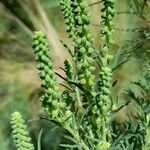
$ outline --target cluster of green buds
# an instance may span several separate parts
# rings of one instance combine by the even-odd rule
[[[37,69],[39,69],[40,73],[39,72],[40,77],[43,82],[42,84],[43,92],[42,97],[41,95],[41,100],[44,108],[47,108],[51,113],[53,117],[57,117],[59,112],[58,106],[61,109],[65,107],[65,103],[59,101],[60,95],[60,94],[57,83],[56,82],[56,75],[54,71],[54,66],[53,68],[52,60],[49,53],[50,53],[50,50],[48,42],[46,36],[43,32],[39,31],[37,31],[34,33],[33,40],[33,46],[34,52],[36,56],[36,60],[40,63],[37,65]]]
[[[81,25],[79,24],[83,21],[80,19],[81,20],[78,19],[79,15],[79,12],[80,14],[82,10],[80,9],[86,9],[87,11],[86,13],[88,14],[88,10],[86,4],[85,0],[71,0],[71,2],[72,12],[75,17],[74,20],[75,18],[75,27],[77,27]],[[88,22],[90,21],[88,20],[87,20]],[[85,13],[84,14],[85,16]],[[89,18],[89,15],[88,16]]]
[[[73,37],[71,38],[75,39],[76,32],[75,23],[74,17],[72,11],[72,9],[70,5],[70,3],[71,5],[70,0],[59,0],[61,8],[62,13],[65,20],[65,24],[67,25],[67,32],[69,35],[69,37]]]
[[[102,115],[106,116],[110,109],[110,99],[111,89],[110,91],[112,76],[112,71],[109,65],[110,60],[111,62],[112,56],[108,54],[109,46],[112,42],[112,36],[113,30],[112,26],[113,26],[112,20],[115,14],[114,6],[115,2],[115,0],[102,0],[104,6],[101,11],[102,13],[101,17],[102,19],[102,23],[101,21],[102,27],[101,34],[102,39],[104,42],[103,46],[101,48],[101,54],[102,52],[101,61],[101,70],[98,84],[99,92],[98,96],[96,97],[100,100],[98,100],[98,104],[100,107],[100,111],[102,114]]]
[[[98,128],[97,129],[97,133],[98,135],[102,135],[102,142],[98,144],[98,147],[105,147],[102,149],[108,149],[110,145],[110,144],[107,139],[107,137],[111,137],[109,129],[108,129],[110,118],[109,116],[112,109],[112,105],[110,96],[111,94],[111,89],[110,89],[112,85],[111,83],[112,79],[112,70],[110,67],[110,61],[112,60],[112,56],[109,53],[109,44],[113,44],[112,34],[113,32],[113,25],[112,21],[115,14],[114,7],[115,0],[102,0],[103,6],[104,6],[101,11],[101,19],[102,19],[101,23],[102,27],[101,34],[101,38],[103,42],[100,50],[101,55],[100,62],[101,60],[101,65],[98,83],[98,93],[96,97],[97,106],[94,106],[93,111],[94,114],[96,114],[96,123]],[[101,126],[98,125],[101,124]]]
[[[89,12],[87,7],[85,1],[78,0],[74,0],[72,3],[72,7],[73,7],[77,8],[75,10],[74,8],[75,20],[77,31],[77,35],[75,41],[75,57],[78,63],[77,66],[78,73],[77,71],[78,77],[78,79],[81,84],[85,86],[87,90],[91,90],[93,88],[94,84],[94,77],[93,73],[95,69],[95,68],[93,65],[94,60],[93,57],[94,50],[93,45],[93,38],[90,32],[89,26],[90,22]]]
[[[64,62],[66,75],[67,76],[67,80],[73,80],[74,73],[73,75],[74,72],[73,67],[73,66],[72,62],[68,59],[67,58]]]
[[[101,18],[102,19],[101,23],[103,30],[101,32],[102,36],[101,34],[101,39],[105,42],[109,44],[109,43],[112,44],[114,43],[112,37],[113,29],[113,25],[112,21],[115,14],[114,5],[116,0],[102,0],[103,4],[104,7],[102,8],[101,13],[102,13]]]
[[[89,30],[90,19],[87,6],[85,1],[79,0],[60,0],[61,8],[62,11],[64,16],[65,21],[67,25],[67,30],[69,34],[73,39],[75,46],[75,53],[74,58],[76,61],[78,65],[77,64],[77,69],[78,81],[83,85],[84,85],[87,90],[91,90],[93,88],[94,84],[94,77],[93,73],[95,69],[93,66],[94,59],[92,58],[93,56],[94,51],[93,44],[93,38]]]
[[[99,79],[98,86],[100,91],[98,97],[99,101],[98,104],[100,108],[100,112],[102,116],[106,116],[109,111],[111,107],[111,98],[110,100],[111,89],[110,91],[112,76],[112,70],[108,67],[102,67],[101,70]]]
[[[14,142],[18,150],[33,150],[35,149],[32,143],[31,142],[31,137],[30,139],[29,134],[27,130],[27,125],[26,127],[25,122],[22,118],[22,115],[18,112],[16,112],[12,114],[11,119],[12,135]]]

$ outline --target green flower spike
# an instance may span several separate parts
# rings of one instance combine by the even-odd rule
[[[58,112],[58,108],[60,105],[62,109],[65,105],[63,102],[59,102],[59,99],[60,95],[56,81],[56,76],[54,70],[53,63],[52,65],[52,60],[49,54],[50,50],[48,42],[46,36],[43,32],[39,31],[35,31],[37,32],[34,32],[33,41],[33,47],[36,58],[36,59],[39,63],[37,66],[38,70],[39,68],[40,74],[39,72],[40,77],[43,82],[42,84],[43,92],[42,97],[41,95],[41,100],[44,108],[48,108],[50,111],[52,115],[56,117],[58,115],[59,111]]]
[[[98,104],[100,108],[100,111],[102,115],[106,116],[110,109],[110,105],[111,103],[110,99],[111,89],[110,91],[112,76],[112,71],[109,65],[109,63],[112,58],[112,56],[108,54],[109,46],[112,42],[112,36],[113,28],[112,30],[113,25],[112,21],[115,14],[114,8],[115,0],[102,0],[104,8],[103,7],[101,11],[102,13],[101,17],[102,19],[102,23],[101,21],[102,27],[103,27],[101,31],[102,35],[101,34],[103,41],[104,39],[104,44],[101,49],[102,56],[101,57],[101,61],[102,65],[100,74],[99,79],[98,86],[99,90],[98,99]]]
[[[98,84],[100,92],[98,97],[99,101],[98,104],[100,107],[100,109],[101,115],[106,116],[108,111],[109,111],[111,106],[110,107],[111,102],[110,98],[111,90],[110,91],[112,76],[112,70],[108,67],[102,67],[101,70]]]
[[[93,54],[94,50],[93,45],[93,38],[89,30],[90,19],[87,6],[85,2],[86,1],[76,0],[60,0],[61,9],[64,16],[65,21],[67,26],[67,31],[71,34],[70,37],[73,37],[74,44],[75,48],[74,59],[76,60],[77,64],[77,71],[78,79],[77,79],[81,84],[85,86],[86,89],[91,91],[93,88],[95,82],[94,81],[95,78],[93,74],[94,74],[95,67],[93,67],[93,61],[94,63]]]
[[[31,142],[31,137],[30,139],[29,134],[27,130],[27,126],[23,123],[25,122],[22,118],[21,114],[18,112],[16,112],[12,114],[11,119],[12,135],[14,141],[17,148],[17,150],[33,150],[35,149],[32,143]]]
[[[76,32],[75,25],[75,21],[73,16],[72,9],[70,5],[70,3],[71,5],[70,0],[59,0],[60,2],[61,10],[64,17],[65,23],[67,26],[67,32],[69,35],[69,37],[73,37],[71,38],[75,39]]]
[[[103,9],[100,11],[102,12],[101,19],[102,19],[101,23],[103,30],[101,32],[102,36],[101,37],[102,40],[108,44],[112,44],[114,43],[112,38],[113,30],[113,25],[112,21],[115,14],[114,5],[116,0],[102,0],[104,8],[103,6]]]
[[[85,2],[86,1],[76,0],[72,0],[72,7],[73,13],[75,16],[75,25],[77,29],[77,35],[75,41],[75,57],[78,63],[77,66],[78,73],[77,71],[78,77],[78,79],[81,84],[85,86],[86,89],[90,91],[93,90],[94,83],[95,78],[93,74],[94,74],[95,67],[93,65],[94,60],[93,57],[94,50],[93,45],[93,38],[91,34],[89,29],[90,19],[87,6]]]
[[[110,120],[112,118],[108,117],[110,116],[111,109],[112,109],[110,96],[111,94],[111,89],[112,74],[112,70],[109,65],[109,63],[112,58],[112,56],[108,54],[109,50],[109,45],[114,43],[112,38],[113,30],[113,25],[112,21],[115,14],[114,8],[115,0],[102,0],[103,6],[104,6],[101,11],[102,12],[101,19],[102,30],[101,31],[101,39],[104,41],[100,50],[101,56],[101,70],[99,76],[98,87],[98,91],[99,91],[96,98],[97,104],[97,105],[93,111],[97,116],[96,120],[97,126],[101,123],[101,127],[99,127],[98,126],[97,132],[98,134],[102,134],[102,142],[97,145],[104,148],[101,149],[108,149],[110,145],[110,143],[108,143],[112,140],[107,141],[107,137],[110,137],[111,140],[110,129],[108,129]]]

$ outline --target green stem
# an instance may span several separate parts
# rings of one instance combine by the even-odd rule
[[[79,89],[77,87],[75,88],[76,94],[76,95],[79,107],[82,107],[82,103],[80,97]]]
[[[106,131],[107,133],[106,128],[105,118],[101,119],[103,120],[102,123],[103,124],[102,127],[102,133],[103,131],[102,135],[102,139],[105,143],[106,141],[106,133],[107,135]]]

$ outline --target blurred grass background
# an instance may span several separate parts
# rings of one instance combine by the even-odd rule
[[[0,119],[0,147],[4,150],[11,150],[15,149],[12,143],[9,122],[11,113],[15,111],[20,111],[25,118],[34,119],[43,112],[41,108],[40,103],[38,100],[37,92],[40,85],[40,81],[38,77],[38,73],[34,66],[36,65],[31,45],[31,39],[33,31],[37,30],[41,30],[47,33],[48,39],[51,45],[54,64],[57,72],[62,73],[59,67],[63,65],[63,62],[66,57],[69,57],[66,51],[61,44],[60,41],[61,39],[71,47],[71,42],[66,36],[64,22],[60,10],[58,0],[0,0]],[[140,0],[118,0],[118,4],[116,6],[118,13],[115,18],[115,43],[112,47],[113,51],[117,51],[121,46],[125,46],[125,50],[130,48],[130,49],[135,57],[125,65],[114,73],[114,78],[119,81],[113,92],[116,93],[116,90],[120,92],[127,87],[129,81],[138,79],[142,73],[142,69],[150,57],[150,46],[149,42],[150,20],[147,19],[150,18],[150,1]],[[33,138],[36,144],[37,136],[41,128],[45,128],[44,134],[42,140],[43,140],[44,150],[52,149],[56,149],[60,139],[56,138],[52,139],[52,134],[47,135],[46,133],[51,131],[52,125],[45,121],[40,122],[38,121],[29,122],[29,124]],[[100,5],[90,5],[91,21],[91,28],[95,41],[95,47],[99,48],[100,36],[99,32],[100,30]],[[123,31],[127,29],[133,29],[135,28],[141,28],[141,32]],[[87,0],[88,5],[92,4],[99,0]],[[58,136],[61,137],[60,132],[56,131]],[[133,14],[129,13],[130,9]],[[56,135],[54,131],[53,135]]]

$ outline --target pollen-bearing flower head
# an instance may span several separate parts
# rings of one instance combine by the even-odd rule
[[[11,117],[11,122],[12,132],[12,136],[16,146],[18,150],[33,150],[35,149],[32,143],[31,142],[31,137],[30,139],[29,134],[27,130],[27,126],[25,125],[25,121],[23,120],[22,115],[18,112],[14,112]]]
[[[56,82],[56,77],[55,73],[54,68],[50,54],[50,49],[48,41],[45,34],[41,31],[35,31],[33,37],[33,47],[36,59],[38,63],[37,68],[39,71],[39,75],[42,81],[42,87],[45,94],[43,98],[42,99],[42,103],[45,107],[49,107],[50,104],[52,104],[52,101],[58,100],[59,94],[58,88]]]
[[[103,41],[108,43],[109,44],[113,44],[114,42],[112,38],[113,30],[114,32],[113,27],[113,23],[112,21],[115,15],[115,12],[114,5],[116,1],[117,0],[102,0],[103,6],[104,6],[101,10],[102,13],[101,18],[102,19],[101,24],[103,28],[103,30],[101,32],[102,36],[101,38]]]
[[[65,22],[65,23],[67,26],[67,30],[66,30],[68,34],[68,36],[73,38],[74,40],[75,38],[76,33],[75,22],[74,17],[72,11],[71,4],[71,0],[59,0],[61,9]]]

